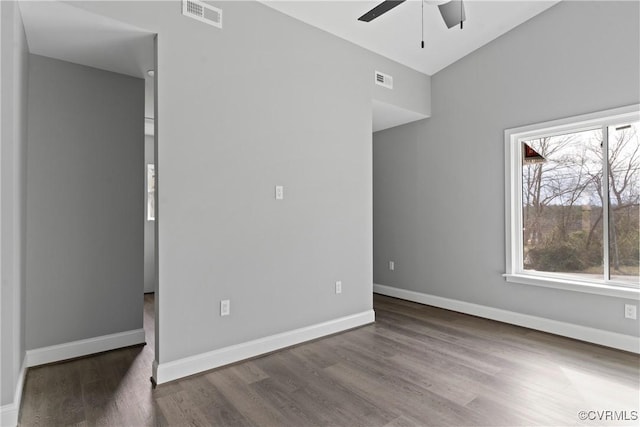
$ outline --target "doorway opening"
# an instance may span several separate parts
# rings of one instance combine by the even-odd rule
[[[61,243],[62,253],[81,247],[88,250],[76,250],[79,256],[66,256],[81,265],[86,277],[74,277],[74,289],[57,289],[56,293],[75,296],[77,303],[64,302],[62,307],[56,298],[46,301],[53,316],[39,315],[37,304],[30,305],[30,301],[42,300],[36,284],[27,289],[26,322],[36,324],[36,314],[49,320],[49,327],[61,332],[60,338],[32,340],[43,328],[26,329],[27,350],[37,350],[54,345],[64,344],[72,349],[62,357],[40,362],[48,363],[111,349],[133,345],[146,341],[151,352],[147,370],[157,357],[157,238],[158,213],[155,192],[151,203],[153,219],[148,221],[146,198],[146,165],[153,165],[154,177],[157,148],[156,92],[157,88],[156,34],[63,2],[20,2],[19,6],[31,57],[41,71],[38,77],[54,88],[53,79],[62,76],[62,80],[70,83],[66,93],[78,99],[40,113],[52,123],[57,116],[46,112],[77,105],[89,105],[89,109],[76,108],[73,122],[58,127],[72,130],[79,144],[65,146],[72,155],[66,160],[69,172],[57,187],[67,198],[59,197],[61,206],[71,211],[75,222],[64,223],[77,245]],[[116,151],[109,148],[110,144],[123,146],[121,136],[125,125],[136,149]],[[61,194],[43,191],[50,186],[43,172],[37,189],[26,196],[35,200],[39,194]],[[105,344],[99,350],[75,351],[82,341],[89,339]],[[98,283],[98,279],[116,270],[128,270],[126,280],[113,279]],[[82,194],[92,203],[77,204],[73,184],[83,182]],[[129,92],[135,92],[135,110],[124,123],[122,111],[131,107]],[[119,220],[127,221],[127,229],[132,237],[125,236],[119,241],[109,234],[121,236]],[[135,253],[128,259],[135,259],[124,266],[121,262],[128,247],[135,247]],[[145,290],[155,302],[151,311],[144,309]],[[114,95],[113,87],[121,89],[126,86],[132,89],[120,98]],[[65,271],[59,263],[50,268],[57,274]],[[90,239],[95,229],[99,229],[101,239]],[[104,190],[109,180],[120,183]],[[44,130],[42,141],[52,139]],[[47,160],[66,156],[41,156]],[[123,180],[123,169],[131,180]],[[150,322],[144,322],[145,313],[151,317]],[[73,324],[84,324],[84,328],[73,328]],[[107,106],[107,94],[114,98]],[[55,231],[57,227],[47,225],[49,231]],[[65,313],[65,320],[54,313]],[[87,149],[92,143],[98,150]],[[102,142],[88,141],[100,137]],[[117,198],[125,192],[131,196]],[[109,220],[106,226],[100,218]]]

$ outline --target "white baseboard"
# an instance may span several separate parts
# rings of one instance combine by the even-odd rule
[[[160,384],[198,373],[247,359],[315,339],[375,322],[375,315],[373,309],[364,312],[290,331],[227,347],[217,350],[168,362],[158,364],[154,361],[153,370],[154,381]]]
[[[26,361],[27,367],[31,367],[65,360],[120,348],[145,343],[145,333],[143,328],[129,331],[101,336],[32,350],[26,351]]]
[[[18,420],[19,408],[19,404],[18,406],[15,401],[13,403],[0,406],[0,427],[13,427],[17,426]]]
[[[549,319],[485,306],[476,304],[427,294],[378,284],[374,284],[372,290],[376,293],[463,313],[546,332],[635,353],[640,353],[640,338],[608,331]]]
[[[26,364],[26,355],[23,361],[16,386],[13,402],[0,407],[0,427],[17,427],[22,394],[27,367]]]

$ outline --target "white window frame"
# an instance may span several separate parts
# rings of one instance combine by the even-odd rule
[[[610,126],[614,126],[640,120],[640,103],[630,106],[541,123],[505,130],[505,200],[506,270],[504,276],[507,282],[561,289],[617,297],[637,299],[640,295],[640,288],[610,281],[600,280],[589,280],[569,277],[565,274],[558,274],[543,272],[532,272],[523,270],[522,199],[522,141],[598,128],[605,129]],[[604,162],[604,186],[608,186],[607,162]],[[603,130],[603,143],[605,151],[608,146],[608,135]],[[604,209],[603,224],[608,224],[608,209]],[[604,263],[608,266],[608,251],[605,251]],[[607,241],[603,241],[604,248],[608,247]]]

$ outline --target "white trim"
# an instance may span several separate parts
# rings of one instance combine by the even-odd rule
[[[552,278],[544,276],[538,276],[531,274],[502,274],[507,282],[523,284],[543,287],[573,291],[614,297],[639,300],[640,294],[640,289],[619,285],[612,285],[583,281],[560,278]]]
[[[152,363],[152,380],[157,386],[158,371],[159,363],[156,358]]]
[[[521,213],[522,199],[522,148],[520,142],[527,139],[561,134],[570,131],[576,131],[611,126],[632,120],[638,120],[640,113],[640,103],[624,107],[515,128],[504,130],[505,146],[505,272],[504,277],[509,282],[603,295],[637,299],[640,294],[640,288],[618,286],[603,275],[603,281],[586,281],[557,278],[552,274],[544,275],[540,273],[532,274],[523,270],[522,247],[522,217]],[[609,210],[604,209],[605,220]],[[605,140],[607,135],[603,130]]]
[[[198,373],[261,355],[312,340],[372,323],[376,320],[374,310],[368,310],[360,313],[317,324],[235,345],[169,362],[159,363],[153,362],[153,375],[157,385]]]
[[[27,367],[31,367],[60,361],[102,352],[145,343],[145,333],[143,328],[129,331],[101,336],[37,349],[29,350],[26,353],[26,361]]]
[[[452,299],[427,294],[378,284],[374,284],[373,288],[376,293],[441,308],[511,324],[592,343],[635,353],[640,353],[640,337],[632,336],[544,318],[505,310]]]
[[[0,407],[0,426],[5,427],[13,427],[17,426],[18,421],[19,409],[19,405],[15,401],[11,403],[4,405]]]
[[[19,375],[14,396],[13,402],[9,404],[6,404],[0,407],[0,426],[5,427],[12,427],[17,426],[24,382],[26,375],[26,355],[25,355]]]
[[[640,109],[640,104],[633,104],[627,106],[596,112],[575,116],[534,124],[508,129],[505,132],[505,136],[517,134],[518,138],[524,139],[539,136],[551,136],[561,134],[568,130],[581,129],[588,129],[594,126],[599,127],[603,123],[608,126],[625,122],[631,117],[637,116]]]
[[[609,252],[610,248],[610,238],[609,234],[611,229],[610,218],[611,196],[610,192],[609,169],[609,128],[606,126],[602,126],[602,150],[603,154],[602,159],[602,174],[601,191],[604,197],[605,194],[606,201],[603,201],[602,212],[602,226],[609,232],[603,232],[602,241],[603,249],[603,279],[606,281],[610,280],[610,256]]]

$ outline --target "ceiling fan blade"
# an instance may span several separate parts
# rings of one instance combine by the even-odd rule
[[[374,19],[394,8],[402,3],[407,0],[386,0],[379,4],[375,7],[357,19],[360,21],[369,22]]]
[[[464,5],[462,0],[452,0],[444,4],[438,5],[441,14],[446,24],[449,29],[465,21],[466,17],[465,12]]]

